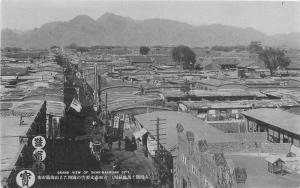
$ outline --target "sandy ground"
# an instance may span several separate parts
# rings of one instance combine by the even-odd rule
[[[244,184],[239,184],[238,188],[239,187],[244,188],[248,187],[263,188],[299,188],[300,186],[300,176],[295,174],[288,174],[283,176],[279,175],[275,175],[268,172],[267,165],[267,163],[264,156],[256,156],[236,155],[232,155],[231,157],[233,160],[234,164],[238,167],[242,168],[246,168],[247,178],[246,183]]]

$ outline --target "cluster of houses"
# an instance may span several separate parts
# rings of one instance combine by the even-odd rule
[[[83,55],[85,68],[91,72],[85,74],[88,78],[93,71],[93,67],[97,65],[103,81],[102,87],[103,91],[101,97],[103,101],[107,100],[108,111],[112,113],[112,118],[121,114],[133,116],[133,125],[138,140],[144,140],[147,135],[149,144],[144,143],[154,156],[157,151],[156,140],[158,136],[152,122],[158,118],[164,119],[165,136],[160,137],[164,140],[161,149],[170,153],[164,156],[168,159],[172,156],[173,165],[166,164],[167,168],[172,168],[174,187],[258,187],[262,185],[266,187],[283,186],[287,185],[293,187],[299,186],[300,162],[299,154],[300,146],[300,138],[298,122],[299,117],[300,73],[294,62],[284,70],[278,70],[278,74],[272,78],[269,74],[269,70],[256,58],[244,52],[212,53],[198,53],[204,56],[196,58],[199,69],[191,70],[183,70],[179,64],[173,61],[169,54],[159,54],[139,55],[133,53],[118,55],[94,55],[87,54]],[[279,180],[275,174],[285,174]],[[259,171],[260,176],[257,180],[256,171]],[[86,57],[93,58],[90,62]],[[103,60],[108,56],[112,57],[109,59]],[[137,145],[143,145],[142,141]],[[282,168],[278,168],[279,162]]]
[[[117,47],[78,53],[67,49],[66,53],[73,64],[79,67],[81,77],[98,93],[104,109],[110,114],[110,123],[114,126],[115,117],[130,117],[130,124],[139,146],[147,148],[152,155],[157,155],[161,150],[166,151],[160,156],[166,163],[166,174],[172,173],[169,177],[175,188],[200,187],[298,187],[300,183],[300,131],[299,126],[300,110],[300,63],[293,62],[284,70],[278,70],[278,74],[273,77],[269,76],[268,71],[260,61],[247,52],[209,52],[196,49],[198,69],[192,70],[185,70],[177,63],[173,61],[170,55],[171,47],[156,47],[151,49],[151,53],[147,55],[138,55],[138,48],[123,48]],[[62,68],[54,62],[54,57],[51,53],[34,60],[14,62],[11,56],[2,57],[1,72],[1,113],[8,111],[29,110],[35,101],[47,101],[52,114],[56,117],[61,117],[65,106],[63,102],[63,83],[65,82]],[[164,139],[159,148],[152,145],[157,145],[158,139],[157,131],[152,125],[156,119],[162,119],[163,126],[166,130],[160,139]],[[297,57],[297,53],[292,52],[293,57]]]

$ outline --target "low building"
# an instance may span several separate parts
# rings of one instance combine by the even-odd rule
[[[151,66],[153,64],[153,60],[149,57],[145,56],[134,56],[130,57],[130,59],[131,65],[144,67]]]
[[[237,89],[246,90],[248,89],[247,86],[244,85],[240,83],[236,82],[223,80],[217,79],[201,79],[203,80],[199,80],[194,83],[196,89],[206,90],[210,90],[227,89]]]
[[[299,92],[294,90],[280,89],[265,89],[267,90],[263,90],[262,93],[263,93],[270,97],[277,97],[285,99],[286,97],[286,99],[290,99],[294,100],[298,102],[300,102],[300,94]]]
[[[216,101],[223,101],[227,100],[231,101],[242,100],[267,99],[267,96],[257,91],[234,90],[219,90],[215,91],[207,90],[192,90],[187,94],[179,90],[169,90],[167,91],[162,91],[162,93],[166,101],[168,102],[175,101],[173,102],[184,101],[199,101],[203,100]],[[279,97],[274,98],[279,100]]]
[[[209,121],[224,120],[241,119],[240,113],[247,110],[259,108],[278,108],[278,107],[282,108],[287,109],[295,107],[300,107],[300,104],[293,100],[285,99],[264,99],[260,100],[245,100],[229,101],[231,102],[225,101],[185,101],[179,102],[179,110],[183,111],[187,111],[193,114],[198,116],[204,120]]]
[[[220,57],[218,58],[214,58],[214,62],[220,66],[221,68],[221,70],[236,70],[237,66],[240,62],[238,58],[232,57]]]
[[[262,109],[255,109],[243,112],[243,114],[247,120],[247,128],[248,132],[267,132],[267,141],[275,143],[291,143],[296,146],[300,148],[300,128],[299,124],[300,120],[300,116],[282,110],[276,109],[260,108]]]
[[[28,67],[24,68],[18,67],[1,67],[1,76],[20,76],[28,74]]]
[[[270,79],[248,79],[240,83],[243,84],[247,87],[248,90],[258,90],[275,89],[284,89],[295,90],[299,90],[300,88],[300,83],[298,80],[292,79],[281,79],[283,78],[277,79],[274,78]]]
[[[168,65],[176,65],[176,64],[173,60],[171,56],[166,56],[159,55],[155,56],[151,56],[154,58],[154,63],[157,65],[167,66]]]

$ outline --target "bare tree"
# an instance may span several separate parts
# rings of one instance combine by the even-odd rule
[[[174,48],[173,49],[171,53],[172,57],[174,61],[180,63],[182,65],[183,69],[193,69],[196,61],[196,56],[195,54],[189,47],[185,46],[178,46]]]
[[[286,56],[284,51],[279,49],[275,49],[270,47],[266,48],[264,48],[259,54],[259,59],[261,59],[270,71],[272,77],[278,68],[283,68],[287,67],[290,63],[290,59]]]

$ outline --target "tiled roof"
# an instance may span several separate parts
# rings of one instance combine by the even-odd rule
[[[153,62],[150,57],[144,56],[134,56],[130,57],[131,62],[134,63],[153,63]]]
[[[155,111],[157,112],[148,113],[135,116],[136,120],[145,128],[151,133],[151,130],[155,130],[155,124],[154,120],[158,119],[156,118],[165,119],[160,122],[162,123],[166,123],[160,126],[167,129],[162,132],[167,134],[164,137],[167,139],[165,140],[166,144],[165,145],[167,149],[172,147],[178,143],[178,138],[176,126],[179,122],[182,125],[185,131],[190,131],[194,133],[196,141],[201,140],[205,140],[209,143],[237,142],[236,140],[230,136],[211,126],[207,124],[201,120],[188,113],[184,113],[175,111]],[[152,132],[151,134],[155,136],[156,133]]]
[[[300,116],[281,110],[277,109],[261,108],[259,109],[255,109],[243,112],[244,115],[258,120],[277,127],[290,132],[296,134],[300,136],[300,128],[299,124],[300,120]]]

